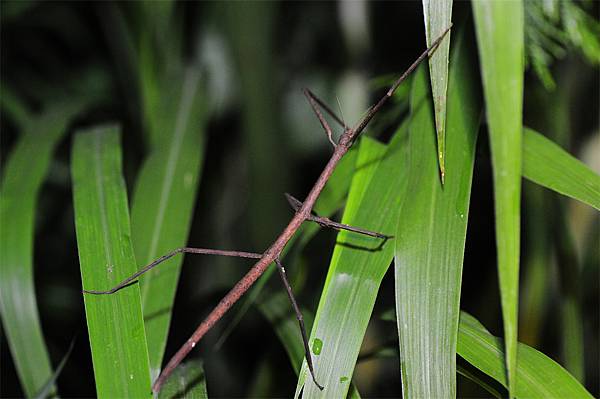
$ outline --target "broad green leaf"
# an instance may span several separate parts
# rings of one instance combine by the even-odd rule
[[[519,258],[520,252],[520,208],[522,153],[522,118],[524,55],[524,14],[522,1],[473,1],[472,5],[476,30],[485,100],[493,169],[498,265],[505,343],[507,349],[506,357],[510,396],[514,396],[514,389],[517,360]]]
[[[429,63],[431,84],[435,114],[435,123],[437,135],[437,148],[439,167],[442,183],[443,184],[445,180],[445,175],[446,109],[447,90],[448,80],[448,64],[451,32],[448,32],[433,54],[429,58]],[[428,47],[450,26],[452,14],[452,0],[422,0],[426,35],[426,42]]]
[[[600,176],[552,141],[540,134],[530,129],[525,128],[523,140],[523,176],[529,180],[562,194],[580,201],[600,210]]]
[[[205,374],[201,361],[197,360],[191,360],[179,365],[163,386],[158,397],[162,399],[208,399]]]
[[[64,135],[69,121],[83,107],[75,102],[54,104],[40,115],[22,119],[24,132],[15,147],[11,152],[4,166],[2,185],[0,189],[0,218],[2,225],[0,229],[0,309],[3,326],[9,346],[24,393],[28,397],[34,396],[51,377],[53,373],[40,325],[34,285],[33,268],[33,246],[35,215],[38,193],[46,175],[55,147]]]
[[[103,126],[76,133],[72,151],[72,173],[76,232],[83,288],[87,290],[108,290],[137,270],[133,251],[130,241],[129,216],[126,191],[121,172],[121,157],[119,129],[115,126]],[[133,284],[109,295],[84,294],[85,307],[97,393],[99,398],[134,397],[151,397],[149,362],[140,297],[139,284]]]
[[[283,345],[287,353],[295,373],[298,374],[305,355],[303,343],[297,319],[290,302],[285,292],[278,292],[258,304],[258,308],[272,325],[279,339]],[[305,309],[301,309],[306,329],[310,331],[313,321],[314,315]],[[361,398],[353,383],[350,392],[350,398]]]
[[[514,395],[518,398],[593,398],[578,381],[556,362],[542,353],[520,342],[518,348],[519,363],[515,372],[515,382]],[[457,353],[474,366],[486,374],[492,377],[506,387],[507,383],[502,340],[490,334],[484,326],[472,316],[461,311],[458,339]]]
[[[204,122],[203,97],[198,70],[189,69],[178,79],[174,79],[163,89],[160,105],[153,112],[153,124],[150,128],[155,131],[150,152],[143,165],[135,186],[131,212],[132,239],[138,268],[179,247],[185,246],[192,218],[204,149],[203,126]],[[183,256],[178,256],[145,274],[140,280],[140,287],[151,370],[154,379],[159,374],[166,344],[174,299]]]
[[[456,394],[456,349],[462,269],[476,141],[481,111],[479,90],[472,78],[475,74],[473,56],[461,32],[452,53],[448,92],[446,165],[452,172],[447,175],[445,185],[440,182],[435,151],[435,131],[433,107],[425,68],[418,68],[413,79],[409,133],[409,172],[407,196],[403,202],[397,222],[395,269],[397,322],[398,328],[403,394],[407,398],[454,398]]]
[[[313,351],[317,381],[325,387],[322,392],[308,377],[305,361],[300,374],[295,396],[299,396],[301,389],[304,397],[343,397],[347,394],[354,368],[381,281],[393,258],[393,243],[380,241],[366,236],[340,231],[337,241],[313,326],[310,340]],[[393,233],[401,200],[406,186],[406,128],[404,124],[396,133],[383,156],[375,154],[358,160],[358,169],[354,176],[342,222],[348,224],[387,234]]]

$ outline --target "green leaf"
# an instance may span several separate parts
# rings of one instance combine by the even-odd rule
[[[393,246],[391,242],[383,243],[370,237],[341,231],[337,237],[337,241],[313,326],[311,337],[317,380],[326,387],[322,392],[307,376],[307,367],[304,361],[296,390],[296,398],[302,391],[304,397],[344,397],[347,393],[360,348],[372,311],[380,283],[393,258]],[[394,230],[400,204],[406,184],[406,125],[398,130],[383,157],[377,152],[368,151],[374,146],[361,147],[368,142],[364,139],[360,149],[357,170],[354,176],[342,222],[390,235]]]
[[[448,76],[448,64],[451,32],[448,32],[435,51],[429,58],[429,63],[431,83],[435,113],[435,123],[437,135],[437,151],[442,184],[445,182],[445,175],[446,107]],[[452,0],[422,0],[426,35],[426,40],[428,48],[450,25],[452,14]]]
[[[72,172],[76,231],[83,288],[87,290],[108,290],[135,272],[137,268],[130,240],[130,230],[126,191],[121,172],[121,155],[118,126],[103,126],[76,133],[72,153]],[[83,294],[98,397],[151,397],[150,374],[140,295],[139,284],[133,284],[109,295]]]
[[[480,115],[480,93],[472,78],[474,71],[473,52],[468,49],[461,32],[452,53],[448,97],[446,163],[453,173],[447,174],[445,186],[440,183],[435,152],[435,131],[430,91],[425,68],[418,68],[413,79],[409,133],[409,180],[406,199],[402,203],[395,242],[396,246],[395,270],[397,319],[401,365],[403,396],[409,398],[454,398],[456,394],[456,348],[462,269],[476,141]]]
[[[525,128],[523,140],[523,176],[529,180],[562,194],[580,201],[600,210],[600,176],[552,141],[540,134],[530,129]]]
[[[493,168],[498,266],[506,352],[506,357],[510,396],[514,396],[514,389],[517,360],[519,258],[520,250],[520,211],[522,148],[522,118],[524,55],[524,14],[522,1],[473,1],[472,5],[476,29],[488,124]]]
[[[204,150],[203,117],[203,94],[200,88],[200,74],[198,70],[188,69],[179,80],[171,80],[169,86],[164,88],[160,106],[154,110],[152,129],[156,131],[151,150],[143,165],[135,186],[131,212],[132,239],[138,267],[148,264],[157,258],[177,248],[185,246],[192,218]],[[172,309],[183,257],[178,256],[145,274],[140,280],[140,288],[152,375],[155,379],[159,374],[166,344]]]
[[[192,360],[181,364],[177,367],[161,389],[159,396],[162,399],[208,399],[205,375],[201,360]]]
[[[578,381],[556,362],[542,353],[524,344],[518,343],[518,350],[519,362],[515,374],[515,386],[514,395],[518,398],[593,398]],[[502,340],[490,334],[484,326],[472,316],[465,312],[461,312],[458,339],[457,353],[468,362],[506,387],[506,368],[504,357]]]
[[[23,119],[24,131],[16,146],[11,152],[4,167],[4,174],[0,191],[0,219],[2,223],[0,230],[0,309],[4,330],[22,387],[27,397],[33,397],[53,375],[40,324],[34,286],[33,267],[33,246],[35,215],[38,193],[46,175],[55,147],[64,135],[70,119],[81,109],[81,105],[74,102],[56,104],[32,119]]]

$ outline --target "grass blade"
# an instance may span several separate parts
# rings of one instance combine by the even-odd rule
[[[130,230],[126,191],[121,172],[121,155],[118,128],[113,125],[76,133],[72,155],[72,172],[76,231],[83,288],[89,290],[107,290],[138,270],[130,241]],[[139,287],[137,283],[110,295],[84,295],[84,300],[98,397],[151,397],[150,375]]]
[[[169,86],[162,90],[161,105],[153,114],[151,129],[155,131],[152,148],[139,174],[133,196],[131,215],[132,240],[138,265],[145,265],[167,252],[185,245],[191,223],[204,150],[203,119],[203,94],[200,88],[199,70],[188,69],[179,80],[169,80]],[[175,294],[183,257],[179,256],[170,260],[166,264],[147,273],[139,280],[152,377],[158,377],[165,349]]]
[[[498,266],[506,352],[506,357],[510,396],[514,396],[514,389],[517,358],[519,257],[520,251],[520,212],[522,149],[522,117],[524,58],[524,13],[522,1],[473,1],[472,5],[476,29],[488,124],[493,168]]]
[[[33,247],[35,210],[37,205],[37,196],[47,172],[54,149],[65,133],[67,125],[72,117],[81,109],[81,105],[73,103],[56,104],[33,119],[22,119],[24,132],[5,163],[0,196],[0,219],[2,223],[0,230],[0,309],[3,326],[9,346],[24,393],[28,397],[34,396],[52,376],[52,369],[41,329],[35,292],[33,273]]]
[[[446,107],[448,76],[448,66],[451,30],[446,35],[436,50],[429,58],[429,64],[432,90],[435,114],[435,123],[437,135],[437,148],[439,167],[442,183],[443,184],[445,180],[445,175]],[[450,26],[452,14],[452,0],[422,0],[426,35],[426,42],[428,47]]]
[[[514,395],[519,398],[592,398],[591,394],[571,375],[557,363],[542,353],[524,344],[518,343],[518,350],[519,362],[515,373],[516,377]],[[490,334],[473,316],[461,311],[458,340],[457,353],[468,362],[506,387],[507,383],[502,340]]]
[[[476,141],[480,115],[480,96],[473,80],[474,62],[461,34],[453,51],[448,96],[446,165],[454,172],[447,175],[445,186],[440,183],[435,152],[435,129],[429,87],[425,68],[419,68],[413,79],[409,133],[409,195],[403,202],[398,221],[395,265],[396,301],[403,393],[404,397],[452,398],[456,396],[456,349],[462,269]]]
[[[159,398],[163,399],[208,399],[205,375],[201,360],[191,360],[180,365],[172,374],[160,391]]]
[[[322,392],[307,376],[306,361],[300,374],[295,396],[303,389],[303,397],[345,397],[350,386],[350,381],[381,281],[393,258],[393,245],[389,242],[384,245],[369,237],[341,232],[337,235],[337,241],[311,333],[311,345],[314,353],[315,370],[318,381],[326,387]],[[361,162],[362,145],[359,154],[359,166],[354,176],[342,222],[386,234],[393,232],[402,195],[406,185],[406,127],[404,124],[396,133],[382,158],[377,152],[374,160],[372,156],[362,157],[367,162]]]
[[[537,132],[526,128],[524,132],[523,143],[523,176],[533,182],[562,194],[580,201],[600,210],[600,176],[583,163],[572,156],[555,143]]]

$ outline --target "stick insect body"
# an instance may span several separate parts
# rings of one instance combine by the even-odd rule
[[[449,26],[417,59],[394,83],[380,100],[369,108],[364,116],[354,128],[349,127],[321,100],[308,89],[303,91],[334,149],[330,159],[304,201],[300,201],[288,194],[286,198],[295,211],[294,216],[280,235],[263,254],[258,253],[185,247],[177,249],[157,259],[108,291],[84,290],[86,294],[111,294],[137,281],[138,277],[179,253],[188,253],[239,257],[257,259],[256,263],[248,272],[228,293],[217,305],[170,360],[154,383],[152,390],[157,393],[168,377],[200,340],[214,325],[239,299],[265,271],[270,264],[275,263],[299,323],[303,341],[307,365],[314,383],[321,389],[325,388],[317,382],[302,315],[294,297],[283,266],[280,260],[280,255],[286,245],[304,221],[313,221],[324,227],[340,230],[345,230],[383,240],[382,245],[392,237],[384,234],[342,224],[315,214],[312,209],[320,193],[340,160],[348,151],[370,121],[393,94],[398,87],[416,68],[423,60],[435,50],[450,28]],[[343,127],[343,132],[336,144],[332,130],[322,113],[321,108]]]

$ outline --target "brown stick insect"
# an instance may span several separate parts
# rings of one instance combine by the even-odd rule
[[[286,245],[304,221],[312,221],[322,226],[340,230],[346,230],[386,241],[392,237],[387,235],[339,223],[315,214],[312,209],[319,195],[342,157],[346,154],[370,121],[379,111],[399,86],[416,68],[423,60],[435,50],[450,28],[450,26],[431,44],[393,84],[382,98],[368,109],[364,116],[353,129],[348,126],[321,100],[308,89],[303,91],[334,149],[330,159],[303,202],[286,193],[286,197],[295,213],[288,225],[266,251],[262,253],[183,247],[175,250],[157,259],[111,289],[106,291],[84,290],[88,294],[111,294],[135,282],[138,277],[175,255],[183,253],[237,257],[257,259],[255,265],[236,284],[217,305],[170,360],[154,383],[152,389],[156,394],[170,375],[202,338],[240,298],[265,271],[271,263],[275,263],[299,323],[308,368],[315,384],[321,389],[324,388],[316,380],[306,332],[302,315],[295,299],[284,268],[280,260],[280,255]],[[344,129],[337,142],[335,142],[332,130],[322,113],[322,109]]]

